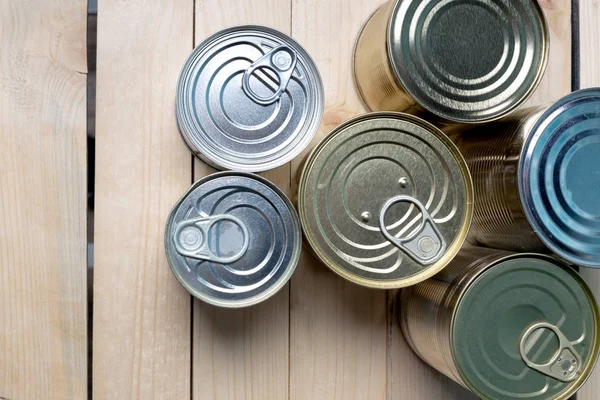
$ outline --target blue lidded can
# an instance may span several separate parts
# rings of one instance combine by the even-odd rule
[[[475,189],[475,211],[469,241],[489,247],[517,251],[538,251],[550,250],[563,259],[576,265],[600,268],[600,88],[592,88],[571,93],[553,104],[521,110],[495,123],[462,131],[455,139],[471,170]]]

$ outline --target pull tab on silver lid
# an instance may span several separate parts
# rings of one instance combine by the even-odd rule
[[[431,265],[440,259],[446,250],[446,243],[435,223],[421,202],[411,196],[401,195],[388,200],[383,206],[380,212],[380,220],[379,224],[382,233],[389,241],[400,249],[415,261],[422,265]],[[390,207],[400,202],[406,202],[414,204],[420,211],[422,218],[420,229],[418,231],[406,238],[399,238],[392,235],[387,229],[385,222],[385,216]]]
[[[572,343],[566,337],[557,326],[543,322],[534,324],[525,331],[521,338],[519,349],[521,357],[528,367],[554,379],[564,382],[572,382],[577,378],[582,367],[582,361],[580,356],[574,348]],[[543,329],[547,329],[553,332],[556,336],[559,342],[559,349],[547,363],[543,364],[538,364],[529,359],[527,352],[531,344],[531,340],[536,341],[532,336],[538,331]]]
[[[248,69],[244,72],[242,79],[242,87],[246,95],[255,102],[262,105],[268,105],[273,103],[279,99],[286,89],[291,78],[297,62],[297,54],[293,49],[286,45],[281,45],[274,48],[263,56],[250,65]],[[250,87],[250,77],[258,68],[264,68],[274,72],[279,81],[279,87],[273,95],[268,97],[262,97],[256,94]]]
[[[232,215],[224,215],[207,216],[186,220],[178,224],[174,230],[173,239],[176,251],[183,256],[208,261],[224,264],[230,264],[240,259],[249,247],[249,235],[248,230],[244,223],[238,218]],[[228,221],[232,222],[240,227],[243,237],[243,243],[241,248],[235,255],[228,257],[221,257],[214,254],[210,249],[208,239],[210,230],[217,222]]]

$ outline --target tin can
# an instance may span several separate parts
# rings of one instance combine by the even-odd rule
[[[347,121],[336,128],[318,144],[305,162],[299,183],[298,198],[299,213],[305,236],[317,257],[336,273],[357,284],[375,288],[397,288],[411,285],[428,278],[444,267],[458,251],[467,235],[472,215],[473,199],[472,183],[466,164],[455,145],[438,129],[419,118],[406,114],[386,112],[366,114]]]
[[[272,29],[260,26],[240,26],[221,31],[211,36],[196,47],[184,65],[178,83],[176,101],[176,119],[183,138],[192,152],[214,168],[246,172],[257,172],[272,169],[289,162],[306,148],[318,130],[324,108],[324,94],[322,82],[315,63],[301,46],[287,35]]]
[[[575,92],[551,105],[525,109],[492,124],[465,130],[455,139],[469,166],[473,176],[475,191],[475,212],[469,241],[489,247],[515,251],[545,252],[549,249],[564,260],[581,266],[600,267],[600,164],[600,89],[595,88]]]
[[[297,214],[291,203],[277,187],[262,177],[248,173],[220,172],[208,176],[195,183],[173,208],[167,222],[165,234],[165,246],[167,258],[174,274],[182,285],[196,298],[217,306],[235,308],[248,306],[261,302],[274,295],[290,278],[298,262],[301,248],[301,230]]]
[[[482,248],[464,248],[446,269],[433,278],[403,291],[401,295],[400,323],[407,342],[419,357],[439,371],[484,399],[566,400],[582,386],[591,374],[598,357],[600,346],[598,307],[589,288],[576,272],[567,265],[551,257],[537,254],[517,254]]]
[[[477,123],[492,121],[508,114],[525,102],[539,85],[546,68],[549,49],[549,30],[543,11],[536,0],[389,0],[376,11],[365,24],[357,40],[354,56],[354,77],[360,96],[368,109],[402,111],[417,115],[440,124]]]

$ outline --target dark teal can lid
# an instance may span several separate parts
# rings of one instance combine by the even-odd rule
[[[589,376],[597,359],[599,347],[598,329],[599,317],[597,305],[589,289],[577,273],[565,265],[549,257],[534,255],[518,255],[504,258],[481,274],[466,290],[459,302],[452,323],[452,353],[457,368],[465,385],[483,399],[505,400],[514,399],[545,400],[567,399],[580,388]]]
[[[561,258],[578,265],[589,267],[600,267],[600,89],[594,88],[572,93],[555,103],[538,119],[525,143],[519,166],[519,186],[524,211],[531,225],[545,245]]]

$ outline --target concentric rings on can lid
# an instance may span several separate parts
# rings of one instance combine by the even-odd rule
[[[183,286],[194,296],[208,303],[224,307],[244,307],[263,301],[277,292],[290,278],[298,262],[301,248],[301,230],[298,217],[291,203],[277,187],[259,176],[244,173],[220,172],[206,177],[194,184],[175,206],[168,219],[165,235],[165,248],[172,271]]]
[[[569,267],[549,257],[531,254],[509,256],[498,261],[474,280],[460,299],[452,321],[451,336],[453,358],[463,381],[470,389],[483,399],[505,400],[518,399],[544,400],[549,399],[566,400],[576,392],[590,375],[597,360],[600,344],[599,328],[600,316],[593,295],[583,280]]]
[[[555,253],[566,260],[579,265],[591,267],[600,267],[600,89],[595,88],[574,92],[555,103],[538,119],[524,145],[519,167],[519,186],[524,211],[530,223],[542,241]]]
[[[304,49],[291,38],[273,29],[257,26],[242,26],[224,30],[209,37],[194,50],[184,65],[178,84],[176,103],[176,116],[183,138],[194,153],[210,164],[218,168],[247,172],[257,172],[272,169],[289,162],[309,144],[318,128],[323,111],[323,85],[316,66]]]
[[[391,63],[402,85],[411,96],[428,111],[448,120],[462,122],[485,122],[502,117],[523,103],[534,91],[540,82],[546,67],[549,47],[549,33],[544,14],[536,0],[451,0],[437,1],[406,0],[397,2],[391,16],[388,34],[388,52]]]
[[[319,258],[334,271],[348,280],[366,286],[380,288],[396,288],[411,285],[428,278],[445,266],[458,251],[465,239],[472,218],[473,196],[472,182],[464,160],[452,142],[438,129],[416,117],[399,113],[384,112],[367,114],[347,121],[334,130],[316,147],[307,160],[299,185],[299,213],[306,238]]]

